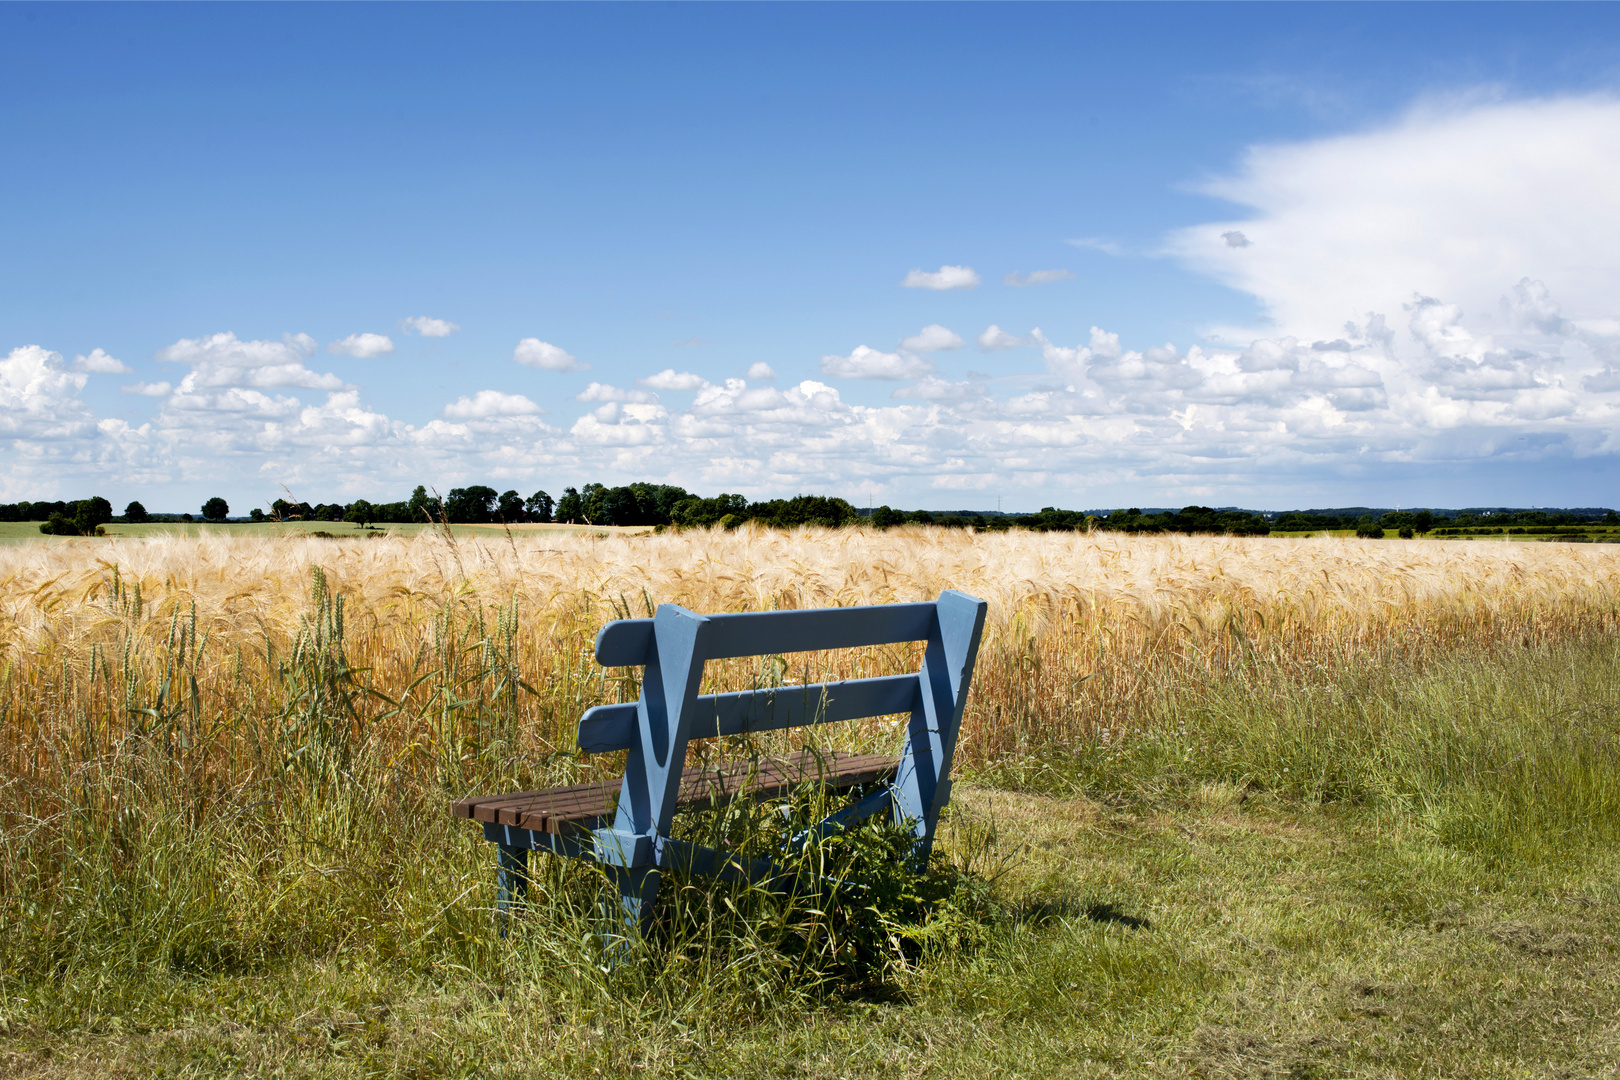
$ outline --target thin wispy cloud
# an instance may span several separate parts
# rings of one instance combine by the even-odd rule
[[[942,291],[972,289],[980,284],[980,276],[973,268],[965,266],[946,265],[933,272],[914,269],[907,273],[901,283],[903,287]]]
[[[1119,244],[1106,238],[1088,237],[1067,239],[1066,243],[1078,248],[1097,251],[1116,256],[1124,254],[1124,250]]]
[[[1033,271],[1027,274],[1016,272],[1006,274],[1002,280],[1005,285],[1019,288],[1049,284],[1060,281],[1073,278],[1074,274],[1065,269],[1060,268]]]

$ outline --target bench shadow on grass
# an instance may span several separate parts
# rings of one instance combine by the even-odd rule
[[[1134,930],[1150,930],[1154,924],[1147,918],[1130,914],[1113,901],[1090,901],[1071,896],[1057,898],[1049,897],[1029,898],[1014,906],[1011,913],[1017,923],[1033,926],[1043,926],[1053,922],[1084,919],[1094,923],[1119,926]]]

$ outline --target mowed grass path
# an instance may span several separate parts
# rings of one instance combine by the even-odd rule
[[[245,620],[239,595],[207,584],[212,572],[180,548],[133,552],[123,574],[140,577],[151,612],[62,563],[17,563],[35,605],[12,603],[5,674],[4,849],[0,849],[0,1075],[39,1076],[1613,1076],[1620,1060],[1620,649],[1611,625],[1611,573],[1594,552],[1475,553],[1428,565],[1422,546],[1111,539],[1099,553],[1068,540],[999,539],[979,549],[920,530],[881,541],[888,546],[883,589],[909,573],[1014,580],[1004,590],[982,663],[967,772],[955,795],[940,847],[949,890],[934,905],[876,907],[881,965],[786,968],[748,895],[696,883],[670,890],[665,916],[645,948],[610,970],[595,949],[579,900],[590,883],[543,869],[530,914],[503,940],[494,933],[489,845],[443,811],[451,793],[485,784],[559,776],[540,713],[508,712],[494,615],[465,640],[439,614],[430,626],[462,668],[441,677],[457,693],[339,730],[334,703],[310,688],[344,683],[329,665],[335,642],[349,641],[349,660],[382,661],[383,627],[432,583],[410,578],[411,593],[377,580],[373,543],[347,550],[321,582],[350,582],[347,629],[327,592],[263,595],[304,611]],[[832,540],[714,537],[710,555],[760,568],[728,579],[710,567],[707,608],[744,580],[751,589],[785,565],[799,588],[839,588],[874,570],[825,551]],[[508,545],[482,551],[401,549],[454,579],[460,597]],[[575,655],[594,616],[555,612],[528,649]],[[163,678],[198,691],[154,711],[169,727],[106,712],[105,702],[152,703]],[[676,569],[692,538],[626,550],[654,590],[671,588],[652,568],[659,557]],[[1017,590],[1086,589],[1084,606],[1028,608]],[[274,657],[255,661],[251,635],[291,624]],[[413,678],[451,670],[424,645]],[[610,559],[617,548],[581,549],[578,559]],[[1306,593],[1328,569],[1336,591]],[[555,706],[577,717],[577,705],[606,685]]]

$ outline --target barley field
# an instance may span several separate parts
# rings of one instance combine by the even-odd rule
[[[0,546],[0,1067],[16,1074],[543,1075],[578,1072],[731,1075],[987,1074],[1398,1075],[1413,1061],[1437,1062],[1436,1075],[1534,1075],[1544,1018],[1503,1026],[1515,1002],[1449,1000],[1437,1017],[1436,997],[1510,977],[1526,996],[1587,995],[1560,1054],[1578,1072],[1617,1046],[1615,845],[1620,839],[1620,569],[1607,547],[903,529],[781,532],[750,528],[643,535],[430,533],[377,539],[161,537]],[[618,764],[573,752],[574,722],[592,704],[635,697],[634,673],[596,668],[590,646],[601,624],[675,602],[700,613],[929,600],[948,587],[986,598],[991,608],[957,758],[961,784],[942,841],[940,894],[870,914],[886,928],[877,965],[784,963],[756,905],[692,885],[674,892],[665,949],[616,967],[593,955],[580,875],[548,867],[523,934],[494,935],[487,846],[447,817],[446,802],[473,791],[567,783]],[[714,689],[889,673],[915,664],[911,646],[710,665]],[[808,737],[853,748],[891,748],[895,726],[871,720]],[[1021,1047],[991,1061],[984,1040]]]
[[[495,725],[533,765],[571,748],[572,724],[585,707],[636,692],[625,673],[596,670],[588,654],[597,629],[612,618],[644,615],[666,601],[703,613],[931,600],[947,587],[989,600],[990,615],[961,748],[967,766],[982,766],[1025,751],[1128,730],[1154,692],[1189,675],[1229,673],[1257,665],[1298,675],[1395,656],[1417,658],[1460,645],[1527,644],[1613,630],[1620,607],[1620,563],[1604,548],[1494,546],[1431,542],[1012,533],[982,536],[941,529],[895,531],[707,532],[605,538],[579,534],[460,540],[434,534],[373,540],[184,538],[0,548],[0,648],[10,749],[55,747],[64,761],[87,758],[118,742],[143,707],[179,712],[168,726],[197,770],[241,773],[253,761],[229,732],[286,703],[274,690],[285,666],[320,653],[352,670],[348,744],[439,754]],[[909,649],[794,661],[816,664],[812,676],[882,674],[913,663]],[[759,678],[759,672],[714,672],[716,683]],[[9,758],[17,776],[32,769]]]

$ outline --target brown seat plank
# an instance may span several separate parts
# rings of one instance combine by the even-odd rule
[[[451,803],[451,813],[456,817],[476,818],[478,807],[527,798],[544,796],[548,792],[542,791],[519,792],[495,795],[468,796]]]
[[[744,763],[686,771],[678,804],[684,809],[701,809],[740,795],[756,799],[776,798],[807,782],[817,782],[835,791],[884,779],[894,773],[895,759],[884,755],[821,754],[803,750],[785,759],[767,759],[756,764]],[[611,812],[621,781],[614,779],[536,791],[465,798],[452,803],[452,814],[484,822],[552,833],[592,828]]]

